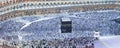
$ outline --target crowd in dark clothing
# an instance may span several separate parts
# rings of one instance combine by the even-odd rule
[[[34,41],[32,40],[32,41],[24,41],[24,42],[23,41],[21,43],[18,43],[18,42],[11,42],[10,44],[12,44],[12,46],[14,46],[15,47],[15,46],[18,46],[21,45],[20,48],[94,48],[94,43],[93,42],[96,40],[93,37],[79,37],[79,38],[51,39],[51,40],[41,39],[41,40],[38,40],[36,41],[35,39]],[[16,47],[16,48],[18,48]],[[21,44],[22,44],[22,45]]]

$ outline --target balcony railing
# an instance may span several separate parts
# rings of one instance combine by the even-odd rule
[[[100,2],[87,2],[73,1],[60,1],[56,2],[56,1],[49,2],[45,1],[47,2],[24,2],[22,3],[20,2],[16,4],[13,4],[9,6],[4,6],[0,8],[0,15],[10,12],[18,10],[25,10],[36,9],[49,8],[63,7],[76,6],[90,5],[96,5],[109,4],[118,4],[120,3],[116,1],[112,1]]]

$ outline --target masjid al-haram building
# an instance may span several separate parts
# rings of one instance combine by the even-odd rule
[[[0,48],[120,48],[119,46],[120,44],[120,0],[0,0]]]

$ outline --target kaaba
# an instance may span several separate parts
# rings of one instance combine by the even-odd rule
[[[71,22],[70,18],[61,18],[61,33],[72,33],[72,20]]]

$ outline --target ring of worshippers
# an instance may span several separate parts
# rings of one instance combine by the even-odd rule
[[[5,48],[95,48],[94,46],[94,42],[99,39],[100,36],[119,35],[120,28],[119,23],[120,25],[120,14],[119,3],[120,1],[76,1],[78,0],[72,1],[64,1],[62,0],[58,1],[54,0],[50,1],[46,0],[47,1],[35,0],[19,0],[15,1],[3,2],[3,5],[0,1],[0,47]]]

